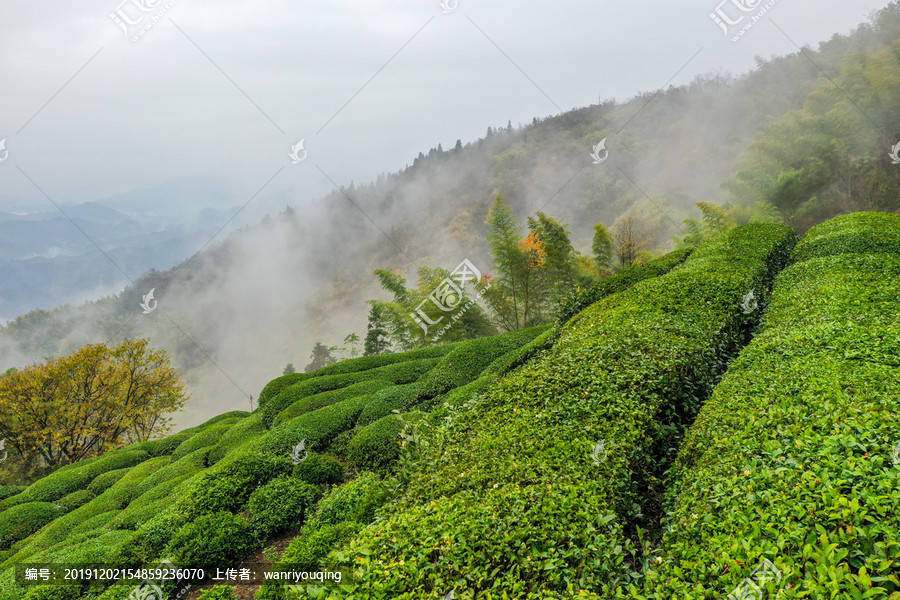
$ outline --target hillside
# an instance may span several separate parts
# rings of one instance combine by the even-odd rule
[[[570,225],[573,241],[582,251],[589,246],[592,225],[636,217],[645,249],[659,254],[670,250],[685,218],[696,216],[695,202],[708,200],[728,206],[735,222],[781,220],[802,230],[846,210],[897,211],[897,175],[885,153],[897,115],[894,47],[900,30],[900,10],[895,2],[848,36],[836,36],[805,53],[760,60],[757,70],[734,77],[718,75],[699,78],[690,85],[645,93],[624,102],[609,101],[524,124],[492,126],[484,138],[422,153],[408,167],[365,185],[345,186],[319,201],[304,203],[216,242],[171,270],[148,273],[119,294],[84,304],[25,314],[0,330],[0,371],[69,352],[89,342],[145,336],[169,352],[185,375],[192,399],[178,424],[196,425],[218,413],[255,406],[257,390],[287,363],[303,364],[315,341],[336,344],[350,332],[364,332],[368,299],[381,296],[372,272],[379,267],[409,273],[417,266],[450,266],[466,257],[490,271],[484,221],[492,200],[503,195],[520,220],[540,209]],[[593,165],[589,150],[603,138],[608,138],[609,160]],[[146,316],[140,309],[141,297],[153,288],[160,310]],[[811,124],[838,123],[837,142],[810,129]],[[861,106],[879,128],[859,127],[855,106]],[[845,190],[845,182],[872,182],[872,189]],[[854,93],[850,100],[833,89],[833,82]]]
[[[242,560],[294,569],[342,571],[349,579],[341,586],[238,585],[240,597],[264,600],[295,598],[714,598],[748,587],[750,573],[771,598],[895,598],[900,592],[900,456],[900,390],[900,215],[855,212],[815,226],[800,239],[785,225],[755,224],[738,227],[699,246],[604,280],[582,297],[586,306],[565,323],[417,350],[342,361],[310,374],[283,375],[264,386],[255,411],[221,414],[201,426],[64,467],[26,488],[4,487],[0,507],[0,600],[149,599],[137,581],[24,588],[13,572],[24,563],[96,563],[126,567],[167,559],[179,567],[236,568]],[[186,582],[159,581],[166,598],[178,596]]]

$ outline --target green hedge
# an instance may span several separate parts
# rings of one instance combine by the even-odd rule
[[[400,433],[405,427],[398,415],[388,415],[366,426],[359,429],[349,443],[348,447],[347,456],[356,468],[379,471],[386,468],[397,459],[400,453]]]
[[[37,501],[55,501],[74,491],[85,488],[96,476],[105,472],[132,466],[148,458],[149,454],[142,450],[129,450],[125,449],[112,452],[96,459],[70,465],[66,468],[60,469],[33,483],[20,493],[0,502],[0,509],[26,502]]]
[[[73,510],[88,502],[95,497],[96,494],[89,490],[86,489],[73,492],[56,501],[56,504],[62,507],[67,511]]]
[[[638,598],[725,597],[764,559],[772,561],[783,577],[767,587],[767,597],[812,598],[893,598],[900,594],[900,466],[892,460],[892,450],[900,439],[900,397],[897,386],[900,376],[900,249],[872,242],[880,231],[900,232],[897,216],[865,214],[840,217],[811,230],[794,255],[796,262],[778,277],[763,329],[736,359],[688,433],[676,464],[658,562],[648,573]],[[835,231],[845,252],[839,254]]]
[[[284,530],[301,526],[313,510],[322,493],[319,487],[292,477],[282,477],[273,480],[258,488],[250,495],[246,508],[257,535],[263,540]]]
[[[179,510],[189,516],[224,511],[233,511],[241,508],[254,490],[272,479],[291,473],[293,464],[287,456],[273,456],[253,454],[247,454],[227,463],[219,464],[209,469],[199,477],[191,493],[185,495],[179,505]]]
[[[810,258],[849,253],[900,253],[900,214],[878,213],[852,213],[834,218],[810,229],[798,245],[792,259],[799,262]]]
[[[293,373],[284,375],[270,381],[262,390],[259,395],[258,402],[258,406],[262,407],[271,399],[287,387],[312,377],[312,374],[306,373]]]
[[[344,466],[336,459],[327,455],[313,453],[294,467],[293,475],[305,482],[316,485],[328,485],[339,484],[344,480],[345,474]]]
[[[275,455],[288,456],[293,447],[301,441],[306,439],[306,449],[311,450],[324,450],[341,433],[353,428],[359,414],[365,404],[367,397],[363,396],[348,399],[304,414],[278,425],[254,443],[254,447]]]
[[[601,280],[588,289],[578,291],[564,301],[558,312],[557,319],[560,324],[564,324],[581,311],[603,298],[607,296],[624,290],[639,281],[663,275],[687,259],[693,248],[682,248],[643,264],[631,266]]]
[[[175,458],[180,458],[192,453],[198,449],[216,445],[221,440],[223,436],[234,424],[226,421],[214,424],[210,426],[204,427],[202,431],[197,432],[180,443],[170,454]]]
[[[181,527],[174,535],[166,548],[166,552],[172,562],[182,568],[201,568],[213,572],[224,565],[231,565],[244,558],[261,545],[250,522],[245,517],[225,512],[219,512],[199,517]]]
[[[393,411],[405,411],[416,405],[423,394],[424,386],[417,381],[409,384],[394,386],[380,391],[370,396],[358,418],[357,425],[362,426],[367,425],[389,414]]]
[[[301,399],[317,394],[346,387],[364,381],[381,380],[396,384],[408,383],[416,380],[437,364],[439,359],[433,358],[425,358],[395,364],[391,364],[366,371],[324,376],[311,378],[289,386],[285,388],[265,403],[260,405],[259,411],[263,413],[263,420],[267,425],[271,424],[278,413]]]
[[[335,488],[320,501],[314,520],[315,524],[337,524],[344,521],[353,521],[367,524],[375,518],[375,511],[387,501],[390,496],[390,489],[387,482],[375,473],[368,472],[360,475],[351,481],[339,487]]]
[[[347,484],[333,489],[323,497],[313,518],[305,523],[300,533],[290,543],[272,569],[278,569],[282,564],[296,570],[316,570],[329,552],[349,540],[367,524],[374,520],[376,509],[384,504],[390,495],[390,489],[386,482],[370,471],[361,475]],[[265,582],[256,595],[256,600],[287,600],[295,596],[287,592],[284,585]]]
[[[305,413],[357,396],[372,394],[388,386],[392,386],[392,382],[376,379],[353,384],[346,387],[301,398],[277,414],[273,421],[267,423],[277,425]]]
[[[627,574],[630,543],[625,533],[640,523],[642,490],[667,464],[659,449],[676,439],[682,423],[690,417],[711,390],[730,357],[747,338],[759,315],[742,312],[741,301],[751,288],[764,303],[771,279],[787,258],[794,241],[793,231],[781,225],[757,224],[739,227],[703,245],[684,263],[663,276],[644,280],[591,306],[577,321],[564,327],[556,344],[538,361],[515,372],[478,404],[462,408],[459,420],[439,438],[423,443],[424,467],[411,475],[404,497],[393,504],[394,509],[330,559],[335,565],[353,568],[355,584],[337,595],[363,595],[370,598],[438,598],[452,590],[480,597],[542,598],[555,595],[574,595],[578,590],[609,591]]]
[[[130,467],[118,469],[99,474],[95,477],[87,487],[86,489],[90,491],[96,495],[101,493],[113,485],[117,481],[127,473]]]
[[[49,522],[67,511],[64,507],[48,502],[27,502],[9,508],[0,513],[0,549],[7,549],[14,543],[27,537],[41,528]]]
[[[262,421],[263,417],[261,411],[256,411],[248,417],[232,425],[222,436],[220,441],[210,449],[207,455],[208,464],[213,465],[221,460],[231,452],[239,452],[242,447],[248,445],[267,430]]]
[[[457,346],[440,360],[435,367],[419,380],[422,385],[420,400],[432,398],[477,379],[480,373],[494,361],[509,352],[523,346],[531,341],[545,330],[547,326],[537,326],[532,328],[459,342]]]
[[[196,600],[239,600],[238,596],[236,595],[233,587],[228,585],[217,585],[202,591]]]
[[[346,373],[364,371],[392,364],[423,359],[440,358],[455,348],[458,342],[436,346],[432,346],[405,352],[365,356],[341,361],[323,368],[315,372],[315,376],[342,374]]]
[[[26,489],[26,486],[18,485],[5,485],[0,487],[0,500],[4,500],[13,496],[21,492]]]

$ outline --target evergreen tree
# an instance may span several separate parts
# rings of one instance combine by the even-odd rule
[[[311,361],[305,368],[305,372],[310,373],[336,362],[336,359],[332,356],[331,349],[320,342],[316,342],[316,343],[311,354]]]
[[[602,222],[598,222],[594,227],[594,232],[592,244],[592,250],[595,264],[599,272],[605,272],[610,268],[613,256],[613,241],[609,232]]]
[[[283,370],[283,375],[286,375],[295,373],[295,368],[293,364],[291,363],[287,363]]]
[[[384,316],[384,308],[380,303],[372,302],[368,318],[367,332],[364,344],[364,355],[371,355],[382,354],[388,352],[390,348],[390,342],[388,338],[388,331]]]

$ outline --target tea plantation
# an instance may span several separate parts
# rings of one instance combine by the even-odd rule
[[[562,306],[558,324],[406,352],[346,360],[313,373],[279,376],[262,389],[256,411],[226,413],[192,429],[68,465],[25,488],[0,488],[0,600],[137,600],[134,581],[26,586],[15,579],[15,566],[27,563],[101,563],[118,566],[150,565],[166,558],[179,567],[235,567],[278,539],[284,548],[265,559],[297,569],[338,569],[351,576],[340,586],[289,586],[267,583],[252,591],[259,600],[303,598],[484,598],[713,599],[735,597],[752,582],[754,598],[900,598],[900,215],[855,212],[818,225],[799,240],[787,226],[754,223],[731,230],[690,251],[679,251],[606,279]],[[203,598],[234,598],[231,590],[220,586],[204,592]],[[177,582],[160,582],[161,592],[175,598]],[[766,580],[754,579],[760,564],[768,568]]]

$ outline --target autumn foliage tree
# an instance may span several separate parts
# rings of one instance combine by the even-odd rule
[[[489,228],[488,238],[497,275],[484,295],[498,325],[507,330],[515,330],[546,322],[565,289],[572,287],[578,278],[579,263],[577,254],[572,247],[567,229],[557,221],[541,212],[528,219],[529,232],[524,238],[510,207],[499,197],[490,210],[487,221]]]
[[[19,370],[12,369],[0,377],[0,436],[25,459],[39,458],[48,466],[60,465],[93,456],[124,444],[147,440],[168,430],[171,422],[169,414],[183,407],[185,400],[184,387],[166,352],[152,349],[147,339],[132,339],[111,348],[104,344],[89,344],[70,355],[45,361]]]

